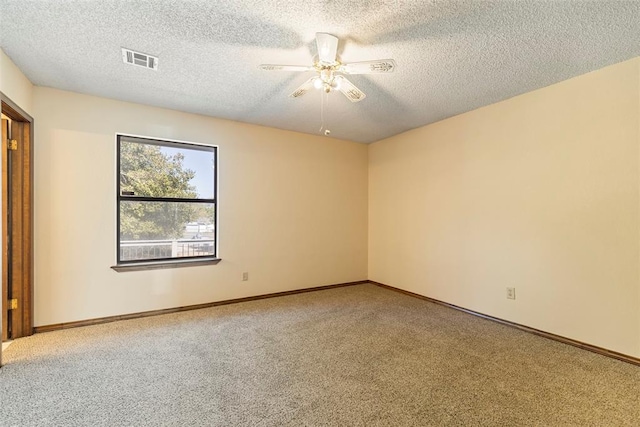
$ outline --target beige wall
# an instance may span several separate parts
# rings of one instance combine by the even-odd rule
[[[369,158],[369,279],[377,281],[477,311],[637,357],[640,356],[639,163],[640,123],[640,59],[634,59],[370,145]],[[506,287],[516,287],[516,301],[506,299]]]
[[[8,97],[25,112],[33,116],[32,110],[33,92],[33,86],[30,82],[4,52],[0,48],[0,91]]]
[[[35,133],[35,325],[42,325],[201,303],[366,279],[367,273],[367,146],[360,144],[227,121],[45,88],[37,87],[34,93]],[[219,145],[219,254],[222,260],[218,265],[136,272],[117,273],[111,269],[116,257],[116,214],[115,137],[118,132]],[[241,282],[241,273],[249,271],[249,281]]]

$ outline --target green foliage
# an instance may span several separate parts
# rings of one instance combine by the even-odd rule
[[[122,141],[120,153],[120,183],[122,192],[132,192],[137,196],[185,198],[192,198],[197,196],[195,188],[188,183],[195,175],[194,171],[183,167],[183,154],[168,155],[162,152],[160,146]],[[193,205],[184,203],[144,202],[132,202],[122,201],[120,209],[120,224],[121,240],[145,240],[178,238],[182,237],[186,223],[195,220],[199,212]]]
[[[215,221],[215,209],[214,205],[208,204],[201,204],[194,207],[195,211],[195,221],[202,223],[213,224]]]

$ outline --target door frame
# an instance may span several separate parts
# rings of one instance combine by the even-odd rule
[[[14,203],[12,215],[18,217],[21,223],[17,253],[14,257],[20,257],[19,262],[22,269],[21,275],[22,281],[19,289],[13,288],[14,292],[19,295],[18,309],[12,312],[12,318],[19,318],[20,330],[10,339],[31,335],[33,331],[34,314],[33,309],[33,220],[33,151],[34,119],[0,91],[1,112],[15,122],[24,123],[23,146],[18,151],[22,157],[18,159],[23,172],[22,181],[18,188],[14,187],[14,191],[19,190],[20,203]],[[2,276],[6,277],[10,261],[3,256]],[[7,301],[0,297],[0,310],[5,313]],[[3,230],[2,237],[2,245],[3,251],[7,247],[6,237]],[[3,188],[7,187],[5,181],[6,177],[2,176]],[[4,327],[2,323],[2,316],[0,316],[0,332]],[[2,366],[2,351],[0,345],[0,366]],[[6,157],[9,152],[3,151],[1,155]],[[5,201],[3,200],[3,211],[6,212]],[[7,143],[3,141],[3,146]]]

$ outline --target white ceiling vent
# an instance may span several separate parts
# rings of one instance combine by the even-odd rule
[[[143,67],[155,70],[157,70],[158,64],[158,58],[150,55],[124,48],[122,48],[122,54],[123,62],[129,64]]]

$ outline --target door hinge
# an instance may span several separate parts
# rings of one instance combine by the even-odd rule
[[[9,139],[7,145],[8,150],[12,150],[13,151],[17,150],[17,146],[18,146],[17,140],[13,139]]]
[[[10,299],[8,302],[8,310],[14,310],[18,309],[18,299]]]

